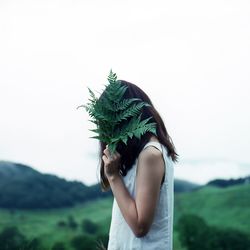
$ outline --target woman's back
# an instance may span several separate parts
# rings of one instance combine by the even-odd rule
[[[144,147],[144,149],[149,146],[153,146],[157,148],[162,152],[165,164],[165,172],[164,181],[161,186],[160,195],[156,209],[154,219],[149,231],[144,237],[136,237],[131,229],[125,220],[115,199],[113,200],[112,215],[109,234],[108,250],[134,250],[132,249],[141,250],[153,249],[162,250],[172,250],[173,246],[173,232],[174,200],[174,176],[173,161],[167,154],[167,147],[156,141],[149,141]],[[136,188],[135,181],[136,183],[136,173],[138,157],[132,167],[123,178],[126,187],[133,198],[135,198]]]

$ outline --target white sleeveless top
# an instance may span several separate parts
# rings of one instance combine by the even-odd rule
[[[151,145],[157,148],[162,152],[165,164],[165,174],[164,181],[161,186],[159,200],[157,205],[154,219],[149,231],[144,237],[136,237],[124,218],[116,201],[115,196],[113,200],[112,215],[109,234],[108,250],[155,250],[153,249],[162,250],[173,250],[173,227],[174,205],[174,172],[173,161],[167,154],[167,148],[159,142],[151,141],[145,145],[143,149]],[[126,176],[122,176],[124,183],[132,197],[135,198],[136,190],[136,184],[135,186],[137,164],[138,158],[137,158],[132,168],[128,171]]]

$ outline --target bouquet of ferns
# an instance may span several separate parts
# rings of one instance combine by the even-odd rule
[[[99,99],[97,98],[92,90],[88,88],[90,96],[89,101],[86,105],[81,105],[76,108],[84,107],[92,119],[90,121],[96,125],[96,129],[89,129],[97,134],[97,136],[93,136],[89,138],[95,138],[107,144],[112,156],[112,154],[116,151],[117,144],[121,141],[127,145],[128,138],[132,138],[134,136],[140,139],[142,135],[148,131],[156,134],[156,123],[152,122],[147,122],[153,117],[150,117],[142,121],[140,112],[143,106],[152,106],[138,98],[132,98],[126,99],[122,97],[128,87],[121,85],[115,73],[114,74],[111,69],[108,78],[109,84],[104,86],[107,87]],[[123,123],[123,121],[129,119],[128,122]]]

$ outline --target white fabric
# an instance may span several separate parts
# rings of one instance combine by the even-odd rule
[[[108,250],[155,250],[153,249],[162,250],[173,250],[173,227],[174,205],[174,171],[173,162],[171,158],[167,156],[167,148],[159,142],[151,141],[146,144],[143,149],[150,145],[159,149],[163,154],[165,165],[165,176],[160,191],[160,197],[157,206],[154,219],[149,232],[143,237],[136,237],[124,218],[116,201],[115,196],[113,200],[112,215],[109,234]],[[132,197],[135,198],[136,190],[135,180],[136,176],[136,171],[138,158],[137,158],[132,168],[128,171],[126,176],[123,177],[124,183]]]

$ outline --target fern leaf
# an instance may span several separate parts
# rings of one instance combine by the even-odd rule
[[[141,99],[137,98],[133,98],[129,99],[124,99],[120,102],[118,103],[116,103],[115,107],[115,111],[120,111],[128,108],[133,102],[137,101],[141,101]]]
[[[117,81],[117,76],[111,69],[107,79],[109,84],[105,85],[105,90],[99,99],[96,97],[94,92],[88,87],[90,97],[87,104],[78,106],[78,107],[84,107],[92,119],[90,121],[96,125],[96,129],[89,129],[93,132],[97,134],[97,135],[91,137],[107,143],[111,152],[114,153],[119,142],[123,142],[127,146],[128,138],[132,139],[134,135],[137,139],[140,139],[142,135],[149,131],[156,134],[156,123],[148,121],[153,117],[150,117],[142,121],[141,120],[141,111],[143,107],[152,106],[148,103],[144,102],[139,98],[134,98],[124,99],[124,94],[128,87],[121,84],[119,79]],[[128,119],[130,119],[128,123],[121,127],[122,122]]]

